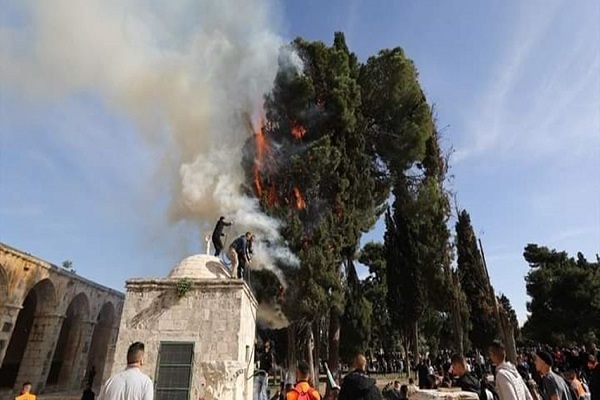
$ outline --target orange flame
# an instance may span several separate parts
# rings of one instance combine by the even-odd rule
[[[256,157],[254,167],[254,184],[256,193],[259,198],[262,196],[262,186],[261,181],[260,168],[263,163],[268,147],[266,139],[264,135],[262,126],[263,124],[261,119],[257,132],[255,132],[256,152]]]
[[[292,134],[296,139],[300,139],[304,137],[306,133],[306,129],[304,127],[297,123],[294,123],[292,126]]]
[[[294,196],[296,201],[296,205],[297,209],[302,210],[306,208],[306,203],[300,191],[296,186],[293,190]]]
[[[277,196],[276,189],[274,185],[270,185],[267,197],[267,203],[270,205],[275,205],[277,202]]]

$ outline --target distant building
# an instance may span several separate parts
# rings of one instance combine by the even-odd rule
[[[75,391],[84,387],[86,378],[91,370],[95,368],[94,386],[98,387],[107,378],[112,368],[115,346],[125,296],[119,292],[87,280],[64,268],[58,267],[28,254],[0,243],[0,399],[9,398],[26,381],[31,381],[35,393]]]

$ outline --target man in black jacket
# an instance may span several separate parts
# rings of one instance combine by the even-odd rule
[[[476,393],[480,393],[481,386],[479,380],[472,374],[467,370],[467,364],[465,358],[461,355],[456,354],[452,356],[451,361],[452,374],[455,378],[453,383],[453,387],[460,387],[462,391],[472,392]]]
[[[339,400],[382,400],[382,397],[374,379],[369,378],[366,372],[367,363],[364,355],[360,354],[355,357],[353,364],[354,370],[344,377],[338,399]]]
[[[233,224],[230,222],[225,222],[225,217],[221,216],[218,221],[213,232],[212,237],[212,241],[215,248],[215,256],[219,256],[221,251],[224,247],[221,237],[223,236],[223,231],[224,227],[228,227]]]

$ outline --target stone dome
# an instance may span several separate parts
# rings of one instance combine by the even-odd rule
[[[175,266],[167,277],[172,278],[209,279],[217,279],[230,278],[230,274],[227,268],[221,263],[219,258],[211,255],[202,254],[198,254],[186,258],[179,263],[176,267]]]

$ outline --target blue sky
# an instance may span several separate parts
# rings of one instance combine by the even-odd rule
[[[289,1],[280,2],[280,17],[272,24],[287,40],[297,36],[331,43],[334,31],[345,31],[349,47],[363,60],[383,48],[401,46],[416,63],[428,100],[436,105],[439,126],[444,128],[444,146],[453,148],[451,188],[457,192],[458,205],[469,210],[476,231],[483,241],[493,285],[510,298],[522,322],[526,317],[524,276],[528,269],[521,255],[525,244],[533,242],[593,258],[600,250],[600,24],[600,3],[596,1],[429,1]],[[164,276],[178,260],[199,250],[201,233],[194,223],[169,224],[165,215],[168,189],[157,175],[160,153],[142,142],[131,119],[107,107],[95,92],[33,102],[22,90],[1,90],[0,96],[0,241],[57,264],[69,258],[80,275],[121,290],[127,277]],[[26,35],[34,30],[17,0],[0,0],[0,56],[11,39],[8,27],[20,26]],[[381,239],[383,228],[380,223],[362,242]]]

